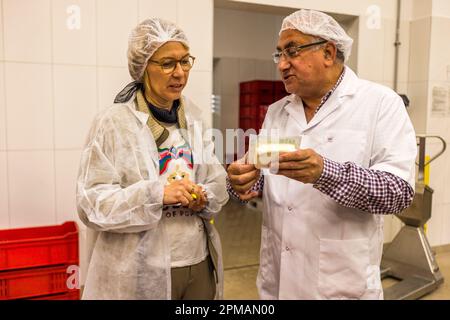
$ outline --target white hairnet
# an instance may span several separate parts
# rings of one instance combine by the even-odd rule
[[[188,40],[184,32],[175,24],[169,21],[157,18],[153,18],[145,20],[136,26],[132,31],[129,38],[128,53],[127,51],[129,73],[134,80],[139,81],[141,80],[150,57],[165,43],[171,41],[179,41],[189,48]]]
[[[338,50],[342,52],[346,62],[350,55],[353,39],[349,37],[342,27],[330,16],[322,12],[311,10],[301,9],[288,16],[283,20],[281,29],[279,33],[280,35],[284,30],[291,29],[295,29],[307,35],[316,36],[335,43]]]

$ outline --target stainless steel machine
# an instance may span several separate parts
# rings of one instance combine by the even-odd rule
[[[387,300],[397,300],[416,299],[434,290],[444,281],[424,231],[424,225],[431,217],[433,189],[426,185],[424,179],[425,167],[442,154],[446,148],[446,142],[442,137],[422,135],[417,136],[419,153],[418,162],[418,175],[415,190],[415,195],[412,206],[396,216],[405,224],[384,252],[382,257],[381,268],[381,278],[390,277],[400,281],[384,290],[384,298]],[[431,158],[429,161],[425,162],[425,152],[427,139],[439,139],[442,143],[442,150]]]

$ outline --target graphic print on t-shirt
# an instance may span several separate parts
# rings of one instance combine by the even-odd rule
[[[190,170],[194,169],[193,168],[193,162],[191,150],[188,144],[186,143],[178,147],[174,146],[167,148],[158,148],[159,155],[160,175],[165,174],[168,168],[171,161],[178,159],[183,159]]]
[[[164,205],[162,212],[162,221],[165,225],[171,249],[171,267],[181,267],[196,264],[204,260],[208,254],[206,236],[203,220],[198,214],[189,208],[182,206],[180,202],[179,204]],[[159,180],[161,184],[167,185],[184,180],[190,181],[196,183],[194,171],[192,150],[189,144],[183,137],[175,125],[166,125],[166,128],[169,132],[169,137],[158,147],[160,173]]]

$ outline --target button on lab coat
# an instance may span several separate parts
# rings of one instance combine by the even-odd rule
[[[88,299],[171,299],[170,251],[168,237],[162,218],[163,185],[159,182],[159,154],[152,134],[147,125],[148,114],[136,110],[135,97],[125,104],[115,104],[98,115],[93,124],[85,147],[82,153],[79,175],[77,183],[77,205],[80,218],[89,227],[87,231],[88,255],[88,267],[83,298]],[[223,271],[221,249],[219,235],[209,220],[217,214],[228,199],[225,185],[226,173],[222,166],[208,150],[212,150],[210,141],[203,143],[201,129],[196,131],[201,111],[187,99],[183,98],[188,132],[186,138],[192,148],[196,183],[202,184],[207,194],[209,202],[206,208],[199,215],[203,218],[208,238],[208,248],[217,272],[216,298],[222,298],[223,286]],[[200,159],[208,160],[208,163],[198,164]]]
[[[379,266],[381,261],[383,240],[383,215],[377,215],[342,206],[312,186],[282,176],[266,175],[263,193],[263,219],[260,258],[260,267],[257,280],[258,291],[262,299],[383,299]],[[401,98],[387,87],[359,79],[351,69],[346,66],[346,72],[341,83],[315,116],[307,124],[301,100],[293,94],[269,106],[262,129],[279,129],[280,136],[302,136],[302,148],[311,148],[326,158],[342,163],[349,160],[362,167],[389,172],[414,185],[414,163],[417,151],[415,133]]]

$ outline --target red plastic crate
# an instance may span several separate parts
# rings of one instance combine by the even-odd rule
[[[17,271],[4,271],[0,273],[0,300],[21,299],[56,294],[73,292],[80,289],[69,289],[66,282],[71,274],[67,272],[68,265],[62,265],[62,266],[39,268],[19,270]]]
[[[31,300],[80,300],[80,290],[75,290],[67,293],[51,295],[35,297],[28,299]]]
[[[240,107],[240,117],[245,118],[257,117],[259,113],[259,108],[256,106],[242,106],[244,107]]]
[[[52,226],[4,230],[0,230],[0,272],[8,270],[46,266],[62,264],[69,264],[78,265],[79,261],[78,234],[78,228],[75,222],[71,221],[58,226]]]
[[[240,107],[245,107],[243,106],[252,107],[256,107],[262,104],[271,104],[275,101],[274,98],[273,94],[260,94],[244,93],[240,95]]]
[[[252,81],[242,82],[240,84],[240,94],[247,93],[254,94],[269,95],[273,95],[273,81],[261,80],[256,80]]]
[[[286,95],[287,93],[285,89],[285,85],[284,85],[283,81],[275,81],[273,82],[274,90],[274,95],[280,95],[278,94],[284,95],[282,94]]]
[[[275,81],[274,84],[274,101],[277,101],[283,98],[289,94],[285,89],[284,83],[281,81]]]
[[[244,131],[252,128],[257,130],[258,120],[257,118],[240,118],[239,120],[240,124],[240,128],[244,130]]]
[[[260,119],[264,119],[265,116],[269,107],[268,105],[263,105],[259,106],[259,115]]]

